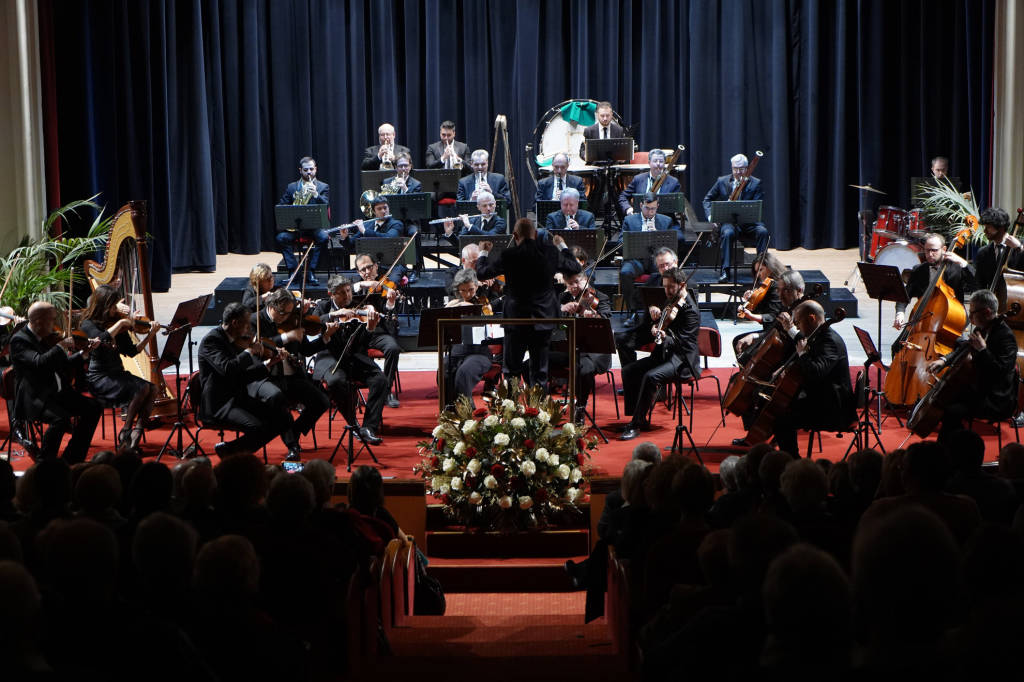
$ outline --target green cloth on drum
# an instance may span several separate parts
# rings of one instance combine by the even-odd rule
[[[594,124],[596,120],[596,113],[597,103],[588,101],[572,101],[561,108],[561,115],[564,120],[576,123],[585,126],[589,126]]]

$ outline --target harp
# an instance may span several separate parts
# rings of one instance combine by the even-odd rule
[[[148,267],[148,246],[146,240],[147,207],[145,201],[132,201],[120,208],[114,218],[102,264],[89,260],[85,262],[85,269],[92,290],[105,283],[120,290],[125,301],[133,310],[141,310],[147,318],[154,319],[152,296]],[[158,387],[160,397],[155,400],[151,418],[173,417],[176,413],[175,400],[164,380],[163,374],[159,367],[157,341],[152,337],[147,346],[134,357],[122,357],[123,365],[127,371],[153,383]],[[135,344],[140,340],[133,333],[129,332]]]

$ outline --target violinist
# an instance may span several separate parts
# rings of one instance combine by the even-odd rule
[[[906,284],[907,295],[909,299],[920,298],[929,287],[929,283],[936,277],[944,262],[948,262],[942,279],[954,292],[958,300],[963,304],[965,291],[975,289],[975,277],[974,268],[963,258],[951,251],[947,250],[944,238],[937,234],[928,234],[924,241],[924,249],[925,261],[914,267]],[[908,303],[896,303],[896,310],[893,327],[898,329],[902,327],[905,321],[905,313]]]
[[[332,275],[328,282],[329,297],[319,302],[313,310],[323,320],[339,320],[343,322],[338,330],[326,341],[326,347],[316,355],[312,378],[325,384],[328,391],[348,425],[357,428],[356,434],[364,442],[374,446],[382,442],[378,434],[382,421],[382,412],[389,385],[381,369],[367,354],[369,337],[380,321],[379,313],[370,305],[357,311],[353,305],[353,293],[351,281],[343,275]],[[362,427],[358,429],[356,380],[369,387]]]
[[[643,315],[630,316],[624,330],[615,334],[615,343],[621,367],[623,367],[637,360],[636,349],[644,343],[637,340],[642,337],[646,338],[644,319]],[[675,251],[667,247],[662,247],[655,252],[654,261],[658,272],[649,279],[647,285],[652,287],[656,286],[661,287],[663,274],[678,267],[678,257]],[[651,309],[647,312],[653,315],[657,309]]]
[[[799,391],[787,410],[776,417],[773,423],[773,430],[778,448],[793,455],[798,454],[797,429],[846,429],[856,420],[855,401],[851,384],[847,349],[841,337],[830,326],[815,332],[825,321],[824,309],[817,301],[807,300],[798,305],[792,318],[800,334],[796,342],[796,361],[802,373],[803,380]]]
[[[89,352],[100,344],[98,340],[91,340],[85,349],[75,351],[75,341],[56,332],[57,310],[51,303],[38,301],[32,304],[27,313],[28,322],[11,336],[10,350],[16,378],[15,401],[15,416],[20,419],[39,420],[49,425],[42,437],[38,451],[29,448],[29,454],[41,458],[52,458],[57,455],[64,434],[70,432],[71,438],[62,456],[71,464],[84,461],[97,424],[103,409],[96,400],[82,395],[73,385],[73,374],[81,367]]]
[[[275,283],[273,273],[269,265],[265,263],[258,263],[251,268],[249,275],[249,283],[243,294],[242,303],[252,314],[259,308],[265,307],[267,298],[275,288]],[[257,297],[261,301],[257,307]]]
[[[276,410],[288,412],[292,406],[300,404],[304,407],[299,417],[282,430],[281,439],[289,450],[285,461],[300,461],[299,434],[306,434],[314,427],[320,416],[330,408],[329,399],[318,383],[313,381],[306,370],[305,359],[323,349],[338,327],[337,323],[324,324],[313,332],[320,335],[314,340],[307,338],[302,315],[296,300],[288,290],[280,289],[271,294],[265,307],[259,313],[259,330],[261,337],[270,339],[277,347],[283,361],[270,367],[269,378],[250,385],[250,396],[273,406]]]
[[[198,348],[198,360],[201,385],[201,397],[198,408],[200,417],[241,432],[241,436],[231,441],[216,443],[215,453],[223,458],[234,454],[251,453],[263,446],[279,434],[281,426],[291,426],[292,418],[289,411],[271,403],[259,400],[250,394],[249,386],[263,382],[268,378],[270,367],[281,360],[261,344],[252,344],[251,314],[242,303],[229,303],[224,310],[221,323],[204,336]]]
[[[384,373],[388,381],[388,386],[393,388],[401,350],[398,340],[397,304],[399,296],[396,283],[389,279],[378,277],[378,266],[370,255],[365,253],[357,256],[356,262],[357,270],[362,280],[352,285],[354,295],[376,309],[381,317],[380,323],[370,332],[369,347],[380,351],[384,357]],[[399,408],[401,404],[391,388],[385,403],[388,408]]]
[[[1010,218],[1006,211],[1000,208],[992,207],[982,211],[979,219],[989,243],[980,249],[975,256],[974,263],[978,288],[988,289],[994,292],[1000,302],[1000,308],[1005,308],[1006,292],[1006,282],[1002,275],[1003,267],[1014,270],[1024,270],[1024,251],[1020,240],[1015,236],[1008,233]]]
[[[761,332],[750,332],[736,336],[733,340],[734,350],[738,356],[743,350],[755,341],[759,334],[771,328],[776,317],[784,308],[780,296],[779,281],[786,268],[778,258],[766,251],[751,264],[751,273],[753,278],[754,288],[744,292],[742,296],[743,302],[742,306],[737,312],[737,317],[762,324]]]
[[[696,376],[699,366],[698,335],[700,324],[700,315],[697,304],[687,290],[687,276],[680,267],[662,273],[662,283],[667,299],[665,309],[648,309],[637,341],[640,345],[653,342],[657,345],[650,356],[634,361],[622,368],[622,381],[624,389],[624,412],[632,417],[620,439],[628,441],[639,436],[640,430],[649,427],[648,413],[654,401],[657,389],[673,379]]]
[[[447,359],[445,368],[446,396],[466,396],[473,405],[473,391],[486,372],[491,369],[495,362],[501,363],[501,357],[492,355],[490,347],[496,342],[486,338],[476,341],[473,332],[484,328],[464,325],[462,329],[462,343],[453,345]],[[473,269],[462,269],[457,272],[451,285],[455,295],[444,307],[454,307],[472,305],[485,305],[484,315],[490,307],[490,303],[479,282]]]
[[[652,275],[658,271],[653,257],[648,256],[645,260],[633,259],[623,261],[619,274],[620,288],[623,300],[633,312],[626,324],[632,326],[639,322],[640,315],[636,311],[643,307],[641,297],[634,284],[635,280],[642,275]],[[675,230],[679,234],[679,226],[674,226],[669,216],[658,213],[659,200],[657,194],[649,192],[644,195],[640,214],[632,213],[623,220],[622,232],[642,232]]]
[[[136,328],[136,321],[123,301],[120,291],[109,285],[99,285],[90,296],[79,328],[90,338],[97,338],[104,342],[91,352],[86,376],[91,394],[105,403],[118,406],[125,405],[125,422],[118,439],[120,447],[134,450],[138,447],[146,421],[159,394],[159,390],[156,385],[127,371],[121,361],[121,356],[133,357],[140,353],[160,329],[160,324],[152,321],[141,326],[148,331],[138,333],[138,343],[128,334]]]
[[[560,307],[562,314],[566,316],[611,318],[612,313],[609,296],[593,287],[586,272],[579,272],[569,276],[566,280],[567,289],[560,298]],[[574,421],[582,422],[585,416],[584,410],[590,396],[594,391],[596,375],[606,373],[611,366],[611,354],[577,353],[576,413]],[[568,367],[568,352],[552,352],[550,362],[557,366]]]
[[[967,353],[972,361],[973,369],[969,382],[952,402],[943,406],[943,416],[938,440],[943,441],[953,432],[962,428],[964,419],[1006,419],[1011,415],[1016,406],[1017,384],[1016,361],[1017,343],[1012,330],[1003,318],[998,317],[998,300],[992,292],[982,289],[974,292],[969,299],[969,319],[974,328],[959,341],[952,352],[928,364],[928,371],[935,375]]]

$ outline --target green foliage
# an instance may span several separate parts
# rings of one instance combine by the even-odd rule
[[[918,184],[917,189],[922,198],[922,207],[927,224],[936,232],[945,235],[948,241],[958,233],[965,225],[966,217],[970,215],[977,216],[979,212],[973,191],[962,194],[947,177],[936,181]],[[979,229],[974,232],[972,238],[975,242],[988,243],[983,230]]]

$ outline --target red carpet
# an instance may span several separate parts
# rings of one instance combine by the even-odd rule
[[[419,461],[416,442],[430,439],[430,432],[436,424],[437,404],[436,374],[431,371],[402,371],[401,408],[384,410],[383,444],[373,447],[383,476],[399,479],[413,478],[412,466]],[[650,440],[665,448],[671,446],[675,425],[674,418],[662,402],[654,408],[652,429],[636,440],[625,442],[617,440],[627,422],[624,415],[616,420],[610,384],[598,379],[597,422],[610,442],[606,444],[600,441],[592,459],[595,473],[617,476],[629,458],[633,447],[644,440]],[[731,446],[731,439],[744,436],[740,418],[726,414],[726,426],[717,428],[720,412],[714,381],[705,378],[696,394],[693,437],[707,466],[715,473],[720,461],[730,454],[743,454],[742,450]],[[328,437],[328,420],[325,414],[316,427],[316,449],[311,434],[302,438],[303,458],[329,458],[341,432],[342,418],[335,417],[332,439]],[[813,456],[836,460],[841,459],[850,443],[849,433],[838,439],[834,433],[822,433],[820,453],[816,444]],[[883,424],[882,440],[886,449],[897,448],[910,433],[890,416]],[[167,438],[169,426],[148,431],[142,448],[147,456],[155,456]],[[992,426],[978,423],[974,427],[986,440],[986,461],[995,460],[997,453],[996,432]],[[92,452],[113,446],[109,409],[105,415],[107,422],[106,439],[102,438],[98,428]],[[280,463],[287,452],[278,438],[266,446],[270,463]],[[212,456],[217,433],[203,431],[200,436],[201,446]],[[334,461],[341,479],[346,477],[344,450],[340,450]],[[31,462],[16,450],[13,462],[17,470],[26,469]],[[733,369],[714,369],[724,388]],[[1015,440],[1013,428],[1003,424],[1003,443]],[[374,464],[365,450],[359,457],[356,464]],[[800,437],[801,454],[806,454],[807,434]],[[173,464],[173,459],[165,456],[164,461]],[[0,432],[6,437],[5,425]],[[918,440],[915,435],[907,443]]]

